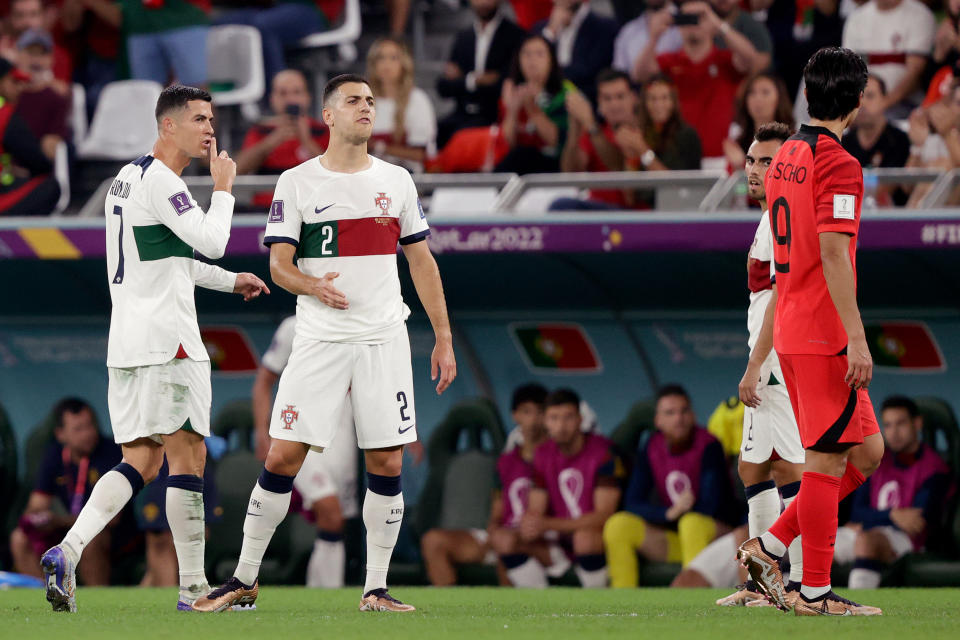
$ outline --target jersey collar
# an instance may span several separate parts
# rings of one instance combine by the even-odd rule
[[[810,133],[811,134],[820,134],[825,135],[833,139],[840,144],[839,138],[830,130],[824,127],[811,126],[807,124],[801,124],[800,128],[800,132]]]

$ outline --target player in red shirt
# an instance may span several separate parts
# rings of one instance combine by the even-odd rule
[[[804,567],[801,591],[793,610],[798,615],[879,615],[880,609],[858,605],[833,594],[829,581],[838,521],[838,501],[860,486],[879,464],[883,453],[883,442],[867,389],[872,376],[872,362],[856,300],[856,245],[863,188],[862,170],[858,162],[840,145],[840,135],[857,115],[868,72],[860,57],[847,48],[823,48],[812,56],[804,71],[810,121],[779,149],[766,175],[765,184],[774,241],[774,259],[778,294],[774,330],[774,346],[780,360],[806,456],[799,494],[768,532],[741,545],[738,555],[762,591],[780,608],[788,611],[778,562],[796,535],[802,535]]]

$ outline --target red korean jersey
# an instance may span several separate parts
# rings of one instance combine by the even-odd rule
[[[766,175],[765,185],[774,239],[775,276],[778,293],[773,345],[779,354],[837,355],[847,346],[847,336],[828,290],[822,267],[819,234],[826,232],[838,232],[850,235],[849,254],[856,275],[855,254],[863,191],[862,169],[858,161],[843,148],[835,135],[825,128],[804,126],[778,150]]]

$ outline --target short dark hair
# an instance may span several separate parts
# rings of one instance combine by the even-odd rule
[[[55,427],[58,429],[63,427],[64,423],[64,416],[66,413],[75,414],[79,413],[85,409],[89,409],[91,413],[95,415],[91,406],[85,400],[75,397],[67,397],[58,401],[54,406],[52,412],[55,422]]]
[[[754,138],[756,142],[765,142],[773,140],[777,140],[784,142],[793,135],[793,130],[786,124],[778,122],[770,122],[759,126],[755,134]]]
[[[368,80],[360,74],[339,74],[328,81],[323,89],[322,100],[322,106],[325,108],[330,98],[339,88],[343,84],[356,82],[366,84],[370,87]]]
[[[538,383],[528,383],[518,387],[513,391],[511,403],[511,411],[515,411],[524,403],[531,402],[543,407],[548,391],[544,386]]]
[[[171,110],[185,108],[190,101],[199,100],[212,103],[212,96],[208,91],[195,87],[175,84],[163,89],[156,104],[155,115],[158,122]]]
[[[804,69],[804,75],[809,115],[813,118],[826,121],[842,119],[856,109],[867,81],[868,72],[867,67],[860,55],[849,49],[841,47],[824,47],[812,55]]]
[[[915,401],[907,396],[901,395],[894,395],[886,398],[881,405],[881,413],[888,409],[903,409],[907,411],[911,419],[915,418],[919,416],[919,410]]]
[[[682,385],[674,383],[666,384],[660,387],[656,395],[656,405],[662,399],[669,396],[683,396],[689,403],[691,402],[689,394]]]
[[[599,72],[596,78],[596,84],[598,87],[602,84],[613,82],[619,80],[625,81],[632,91],[634,87],[628,74],[618,69],[607,68]]]
[[[575,406],[579,411],[580,403],[580,397],[576,392],[568,388],[561,388],[548,393],[544,401],[544,407],[547,408],[564,405],[571,404]]]
[[[875,74],[871,73],[868,76],[868,80],[872,79],[878,83],[880,89],[881,95],[886,96],[887,94],[887,86],[885,81],[879,76]]]

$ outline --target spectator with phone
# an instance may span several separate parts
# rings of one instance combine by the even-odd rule
[[[273,115],[268,116],[248,130],[236,159],[238,175],[244,174],[277,175],[325,151],[329,138],[329,131],[323,123],[310,117],[311,98],[304,75],[300,71],[290,69],[279,72],[273,79],[269,101]],[[256,206],[269,206],[272,198],[272,191],[255,194],[252,203]]]

